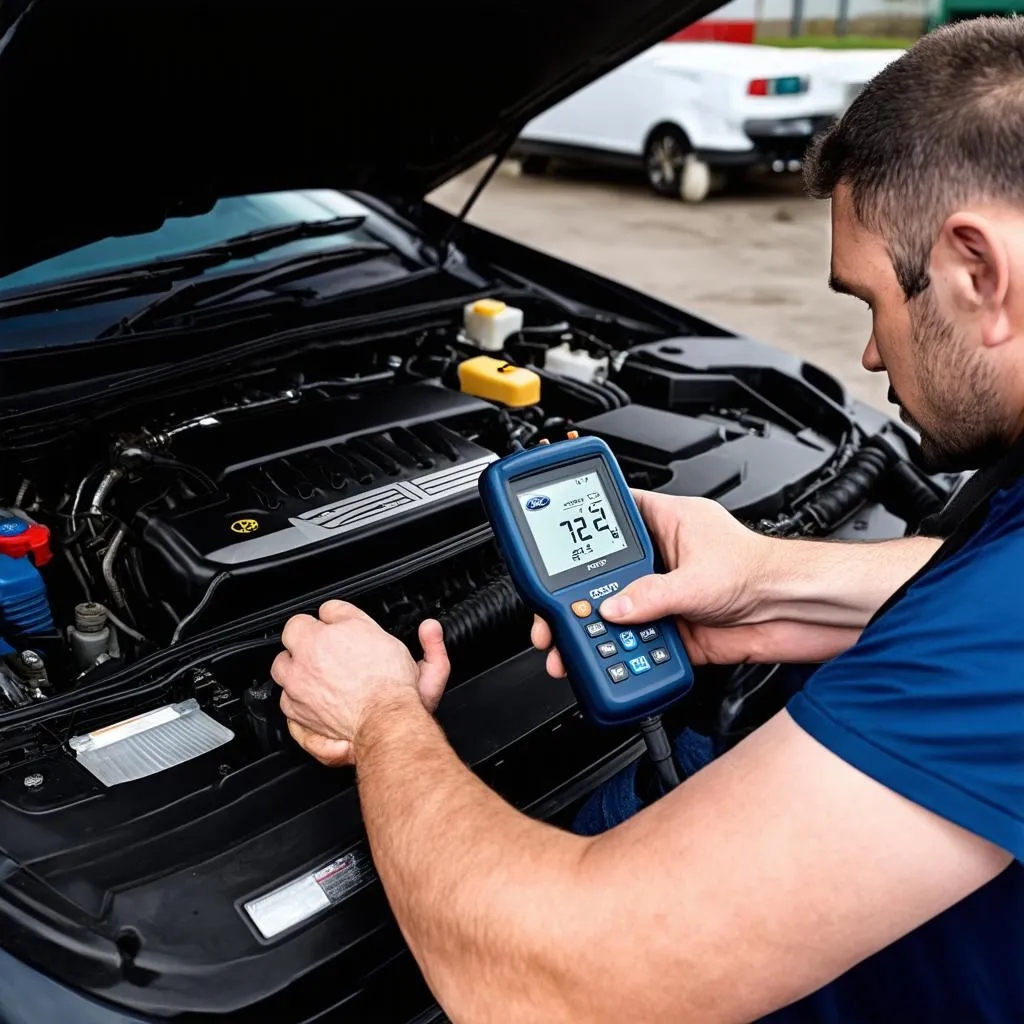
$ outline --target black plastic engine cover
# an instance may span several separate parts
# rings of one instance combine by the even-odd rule
[[[206,627],[360,570],[370,553],[366,568],[393,560],[483,520],[475,482],[495,453],[470,438],[486,437],[496,421],[497,409],[481,400],[427,383],[341,398],[252,410],[208,429],[197,429],[174,441],[174,456],[204,469],[218,485],[218,493],[186,501],[172,510],[140,511],[142,568],[148,592],[168,601],[179,615],[188,614],[220,576],[202,619]],[[366,546],[365,539],[387,529],[387,545]]]
[[[642,402],[580,421],[580,431],[604,438],[620,460],[630,485],[673,494],[714,498],[731,511],[749,521],[778,515],[828,467],[851,429],[846,394],[838,382],[800,360],[745,338],[677,338],[634,347],[615,380]]]

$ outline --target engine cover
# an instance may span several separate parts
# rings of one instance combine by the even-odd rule
[[[142,565],[147,590],[169,601],[178,615],[190,613],[217,576],[216,607],[202,610],[205,626],[397,559],[482,520],[476,484],[481,471],[498,455],[477,441],[496,426],[497,409],[478,399],[431,384],[418,384],[374,393],[249,410],[208,429],[198,428],[175,440],[174,457],[203,469],[219,485],[217,494],[187,501],[172,509],[140,512]],[[387,540],[367,546],[366,540],[386,530]]]

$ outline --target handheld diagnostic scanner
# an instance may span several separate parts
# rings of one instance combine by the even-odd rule
[[[478,482],[482,500],[515,585],[527,604],[550,624],[570,682],[583,709],[599,725],[610,726],[637,722],[658,714],[691,688],[694,673],[674,623],[667,619],[633,626],[614,625],[599,618],[599,603],[639,577],[655,572],[655,549],[615,457],[601,438],[585,437],[536,446],[490,464]]]

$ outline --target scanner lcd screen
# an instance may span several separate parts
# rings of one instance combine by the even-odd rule
[[[627,549],[627,536],[606,493],[605,486],[596,468],[588,470],[583,466],[561,479],[548,482],[534,491],[525,490],[517,494],[517,499],[546,571],[550,577]]]

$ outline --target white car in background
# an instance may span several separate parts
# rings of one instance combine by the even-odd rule
[[[526,174],[544,173],[552,159],[643,168],[651,188],[658,194],[697,203],[726,182],[729,171],[761,167],[777,172],[797,172],[811,137],[840,115],[858,88],[901,51],[840,53],[813,48],[786,49],[755,45],[709,42],[665,42],[651,48],[527,123],[511,152]]]

